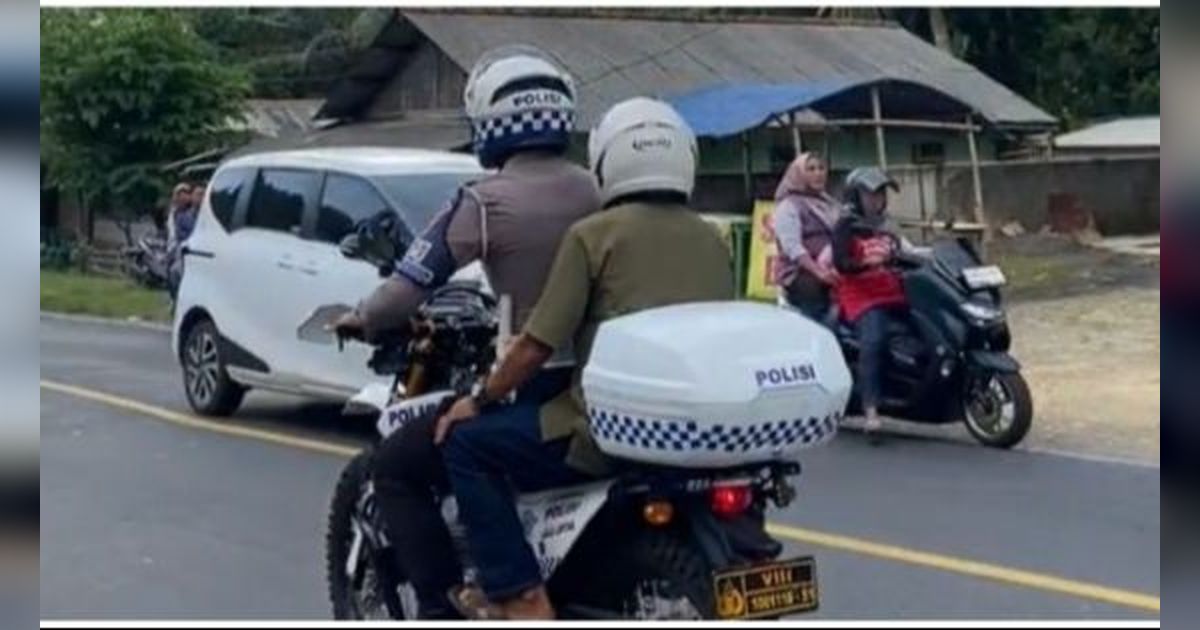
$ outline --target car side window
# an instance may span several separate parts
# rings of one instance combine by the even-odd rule
[[[359,177],[335,173],[330,173],[327,177],[317,219],[315,234],[317,240],[335,244],[354,229],[356,223],[391,208],[370,183]]]
[[[306,201],[316,196],[320,183],[320,174],[314,171],[286,169],[264,169],[259,172],[251,198],[244,226],[284,232],[300,235]]]
[[[250,170],[246,168],[231,168],[223,170],[215,176],[209,190],[209,202],[213,215],[221,226],[227,231],[231,230],[234,214],[239,196],[245,187]]]

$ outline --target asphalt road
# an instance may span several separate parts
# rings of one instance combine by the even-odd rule
[[[146,330],[43,319],[41,327],[42,419],[41,460],[41,617],[47,619],[329,619],[322,568],[325,507],[345,456],[167,422],[152,413],[80,396],[79,391],[95,391],[186,415],[187,410],[166,334]],[[807,456],[798,502],[769,516],[791,553],[816,556],[822,608],[806,618],[867,619],[1159,619],[1159,469],[1027,452],[998,452],[955,440],[901,431],[877,447],[846,430],[834,443]],[[340,420],[337,407],[253,393],[239,415],[222,426],[250,427],[345,446],[363,442],[371,434],[369,424]],[[84,389],[66,392],[55,383]]]

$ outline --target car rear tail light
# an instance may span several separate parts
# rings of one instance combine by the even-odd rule
[[[714,487],[710,493],[710,502],[712,511],[719,517],[728,518],[733,518],[743,513],[751,504],[753,496],[751,487],[747,485],[727,485]]]

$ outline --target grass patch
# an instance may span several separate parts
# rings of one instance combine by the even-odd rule
[[[47,311],[124,319],[135,318],[150,321],[166,322],[171,320],[168,297],[164,291],[156,291],[137,286],[131,280],[96,276],[73,272],[42,270],[40,276],[40,309]]]
[[[1001,267],[1009,283],[1009,290],[1018,293],[1035,292],[1039,290],[1053,290],[1066,284],[1075,276],[1079,274],[1080,269],[1072,265],[1072,261],[1056,257],[1010,253],[1003,255],[995,256],[992,261]]]

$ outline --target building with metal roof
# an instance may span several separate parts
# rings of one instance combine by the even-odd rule
[[[1075,155],[1110,155],[1159,153],[1160,149],[1160,136],[1161,122],[1159,116],[1141,116],[1139,117],[1126,117],[1099,123],[1074,131],[1056,136],[1053,141],[1053,149],[1056,154]]]
[[[465,11],[402,11],[388,24],[355,69],[333,89],[321,111],[322,117],[358,120],[380,114],[382,107],[435,105],[458,108],[466,73],[483,52],[498,46],[520,42],[532,44],[552,54],[578,80],[582,124],[589,127],[612,103],[638,95],[667,97],[721,84],[859,85],[876,81],[902,81],[927,87],[966,105],[995,127],[1045,129],[1055,125],[1053,117],[968,64],[932,46],[897,25],[885,22],[849,23],[808,20],[732,21],[564,17],[552,15],[498,15]],[[431,86],[411,85],[408,94],[391,94],[420,56],[437,56],[437,71],[429,77],[441,80],[430,93],[436,103],[423,102],[414,93]],[[438,54],[422,49],[425,42],[432,44]]]
[[[355,144],[460,149],[468,144],[470,133],[460,110],[468,70],[485,51],[502,45],[532,44],[551,54],[575,77],[579,95],[579,130],[584,134],[612,104],[636,95],[656,96],[673,103],[701,138],[702,161],[698,191],[707,209],[745,211],[748,199],[774,187],[774,181],[799,148],[821,150],[836,173],[861,164],[949,163],[994,159],[1029,134],[1048,132],[1057,125],[1052,116],[968,64],[890,22],[795,19],[704,19],[702,10],[668,10],[599,17],[576,10],[537,9],[513,13],[472,9],[396,10],[348,74],[334,85],[316,116],[339,124],[297,138],[269,141],[245,149]]]

